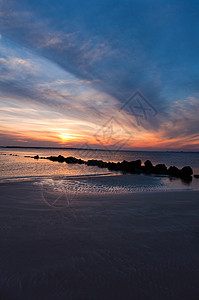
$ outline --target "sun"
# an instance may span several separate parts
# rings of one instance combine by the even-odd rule
[[[62,143],[65,143],[75,138],[72,136],[72,134],[61,133],[59,136],[59,138],[60,138]]]

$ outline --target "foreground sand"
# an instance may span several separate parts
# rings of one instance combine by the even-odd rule
[[[0,281],[1,299],[65,299],[70,300],[85,299],[161,299],[178,300],[199,299],[199,287],[198,283],[199,271],[199,192],[195,191],[124,194],[78,194],[73,198],[63,198],[65,204],[58,209],[52,204],[57,194],[44,194],[40,187],[31,182],[0,184],[1,202],[1,229],[0,233],[1,243],[0,253],[1,273]]]

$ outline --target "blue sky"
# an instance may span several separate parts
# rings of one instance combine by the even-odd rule
[[[199,68],[199,1],[133,1],[93,1],[43,1],[18,1],[0,0],[0,87],[1,119],[0,144],[39,145],[75,145],[87,141],[96,146],[95,134],[111,117],[115,117],[126,131],[132,133],[132,139],[126,147],[133,149],[167,149],[198,150],[199,142],[198,134],[199,122]],[[125,113],[134,120],[135,116],[124,108],[123,114],[118,114],[118,110],[137,89],[141,92],[158,112],[156,116],[150,116],[139,125],[135,122],[128,122]],[[106,143],[111,144],[110,140]]]

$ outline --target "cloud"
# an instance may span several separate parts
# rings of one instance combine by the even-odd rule
[[[174,102],[170,109],[170,112],[167,120],[161,124],[161,129],[163,133],[164,136],[169,139],[178,138],[183,138],[193,136],[199,136],[198,130],[199,126],[199,117],[198,119],[199,111],[199,98],[197,98],[189,97],[188,99],[180,100]]]
[[[131,30],[126,26],[126,32],[117,31],[115,21],[120,22],[119,10],[115,10],[115,15],[112,16],[112,26],[111,39],[108,33],[104,34],[107,25],[105,19],[108,15],[103,16],[99,16],[99,11],[96,18],[101,20],[104,24],[100,32],[95,20],[93,26],[88,28],[89,23],[79,24],[73,20],[73,13],[67,15],[67,20],[65,23],[61,13],[58,19],[55,15],[41,18],[32,10],[21,11],[13,0],[12,5],[16,10],[11,10],[9,5],[4,2],[4,13],[1,21],[1,25],[3,29],[9,37],[34,51],[38,54],[56,63],[65,70],[73,74],[81,79],[88,80],[92,82],[93,87],[116,98],[122,102],[126,100],[134,90],[139,88],[150,98],[152,102],[160,105],[159,89],[161,84],[159,72],[157,66],[155,69],[153,60],[147,55],[147,51],[138,38],[132,37],[129,40],[128,34],[131,34]],[[89,16],[91,16],[93,6],[91,6]],[[118,7],[122,6],[118,2]],[[108,32],[111,27],[107,27]],[[136,18],[133,22],[137,23]],[[65,7],[62,8],[66,12]],[[83,10],[87,8],[83,7]]]
[[[17,74],[20,78],[24,79],[28,76],[26,75],[37,75],[39,70],[39,68],[38,64],[35,63],[29,59],[23,59],[19,57],[0,57],[0,66],[1,70],[3,70],[0,75],[0,79],[5,79],[5,77],[6,73],[8,75],[9,73],[9,78],[13,77],[11,76]]]
[[[13,0],[0,0],[0,24],[2,36],[0,50],[2,54],[0,58],[0,98],[6,100],[12,105],[16,101],[26,106],[35,106],[38,110],[45,110],[60,114],[67,120],[82,121],[89,120],[87,126],[92,133],[92,126],[101,126],[112,116],[117,118],[139,139],[145,141],[150,138],[162,145],[172,145],[181,139],[181,145],[191,139],[192,143],[197,143],[198,121],[197,122],[198,104],[197,99],[199,74],[196,64],[199,44],[197,28],[199,19],[192,14],[196,9],[190,4],[183,3],[181,7],[177,1],[164,4],[154,1],[150,2],[144,0],[141,4],[137,1],[101,1],[100,4],[94,1],[84,1],[60,2],[48,1],[48,5],[42,0],[37,6],[34,1],[22,0],[21,2]],[[119,108],[139,88],[148,100],[157,110],[158,114],[155,118],[143,119],[140,127],[135,124],[135,116],[124,108],[123,114],[118,114]],[[11,112],[19,116],[19,111]],[[189,99],[179,101],[175,99]],[[129,122],[129,116],[133,121]]]

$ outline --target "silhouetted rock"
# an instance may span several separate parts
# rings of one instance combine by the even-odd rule
[[[74,157],[67,157],[66,159],[65,157],[65,162],[69,164],[73,164],[78,163],[78,159]]]
[[[57,161],[60,162],[64,162],[65,160],[66,159],[62,156],[60,154],[57,158]]]
[[[89,166],[97,166],[101,165],[103,161],[97,160],[91,159],[93,160],[89,160],[85,163]]]
[[[179,177],[183,179],[183,181],[187,182],[191,182],[192,178],[193,171],[191,167],[190,166],[186,166],[181,169],[181,170],[174,166],[172,166],[168,169],[168,173],[170,176]]]
[[[182,178],[190,176],[193,174],[193,171],[191,167],[190,166],[186,166],[182,168],[181,171],[181,177],[184,177]]]
[[[102,161],[103,160],[99,160],[97,166],[101,168],[103,168],[107,167],[107,163]]]
[[[162,174],[167,174],[167,168],[165,164],[157,164],[153,169],[153,173],[155,174],[159,174],[162,175],[160,174],[164,175]]]
[[[80,159],[78,159],[77,162],[79,164],[84,164],[86,162],[84,160]]]
[[[37,155],[33,157],[35,158],[33,159],[39,159],[39,156]]]
[[[129,162],[124,160],[122,163],[118,163],[118,169],[125,172],[130,173],[140,173],[141,171],[141,160],[138,160]]]
[[[195,178],[199,178],[199,175],[197,174],[194,175]]]
[[[154,167],[150,160],[146,160],[148,161],[145,161],[144,166],[141,167],[143,172],[144,173],[149,174],[153,173]]]
[[[107,168],[110,170],[116,170],[116,163],[110,162],[108,163],[107,164]]]
[[[46,158],[52,161],[57,161],[57,157],[53,156],[51,156],[49,157]]]
[[[176,177],[180,177],[181,172],[179,168],[178,170],[178,168],[174,166],[170,166],[167,172],[168,174],[168,175]]]
[[[119,162],[115,164],[115,170],[117,171],[121,171],[121,163]]]
[[[128,162],[124,160],[124,162],[123,160],[121,164],[120,162],[120,170],[124,171],[128,171],[130,168],[129,167],[129,163]]]
[[[137,160],[134,162],[135,168],[140,168],[141,166],[141,162],[142,164],[141,160]]]
[[[152,169],[153,167],[153,165],[150,160],[148,160],[144,162],[144,164],[147,170],[148,169]]]

